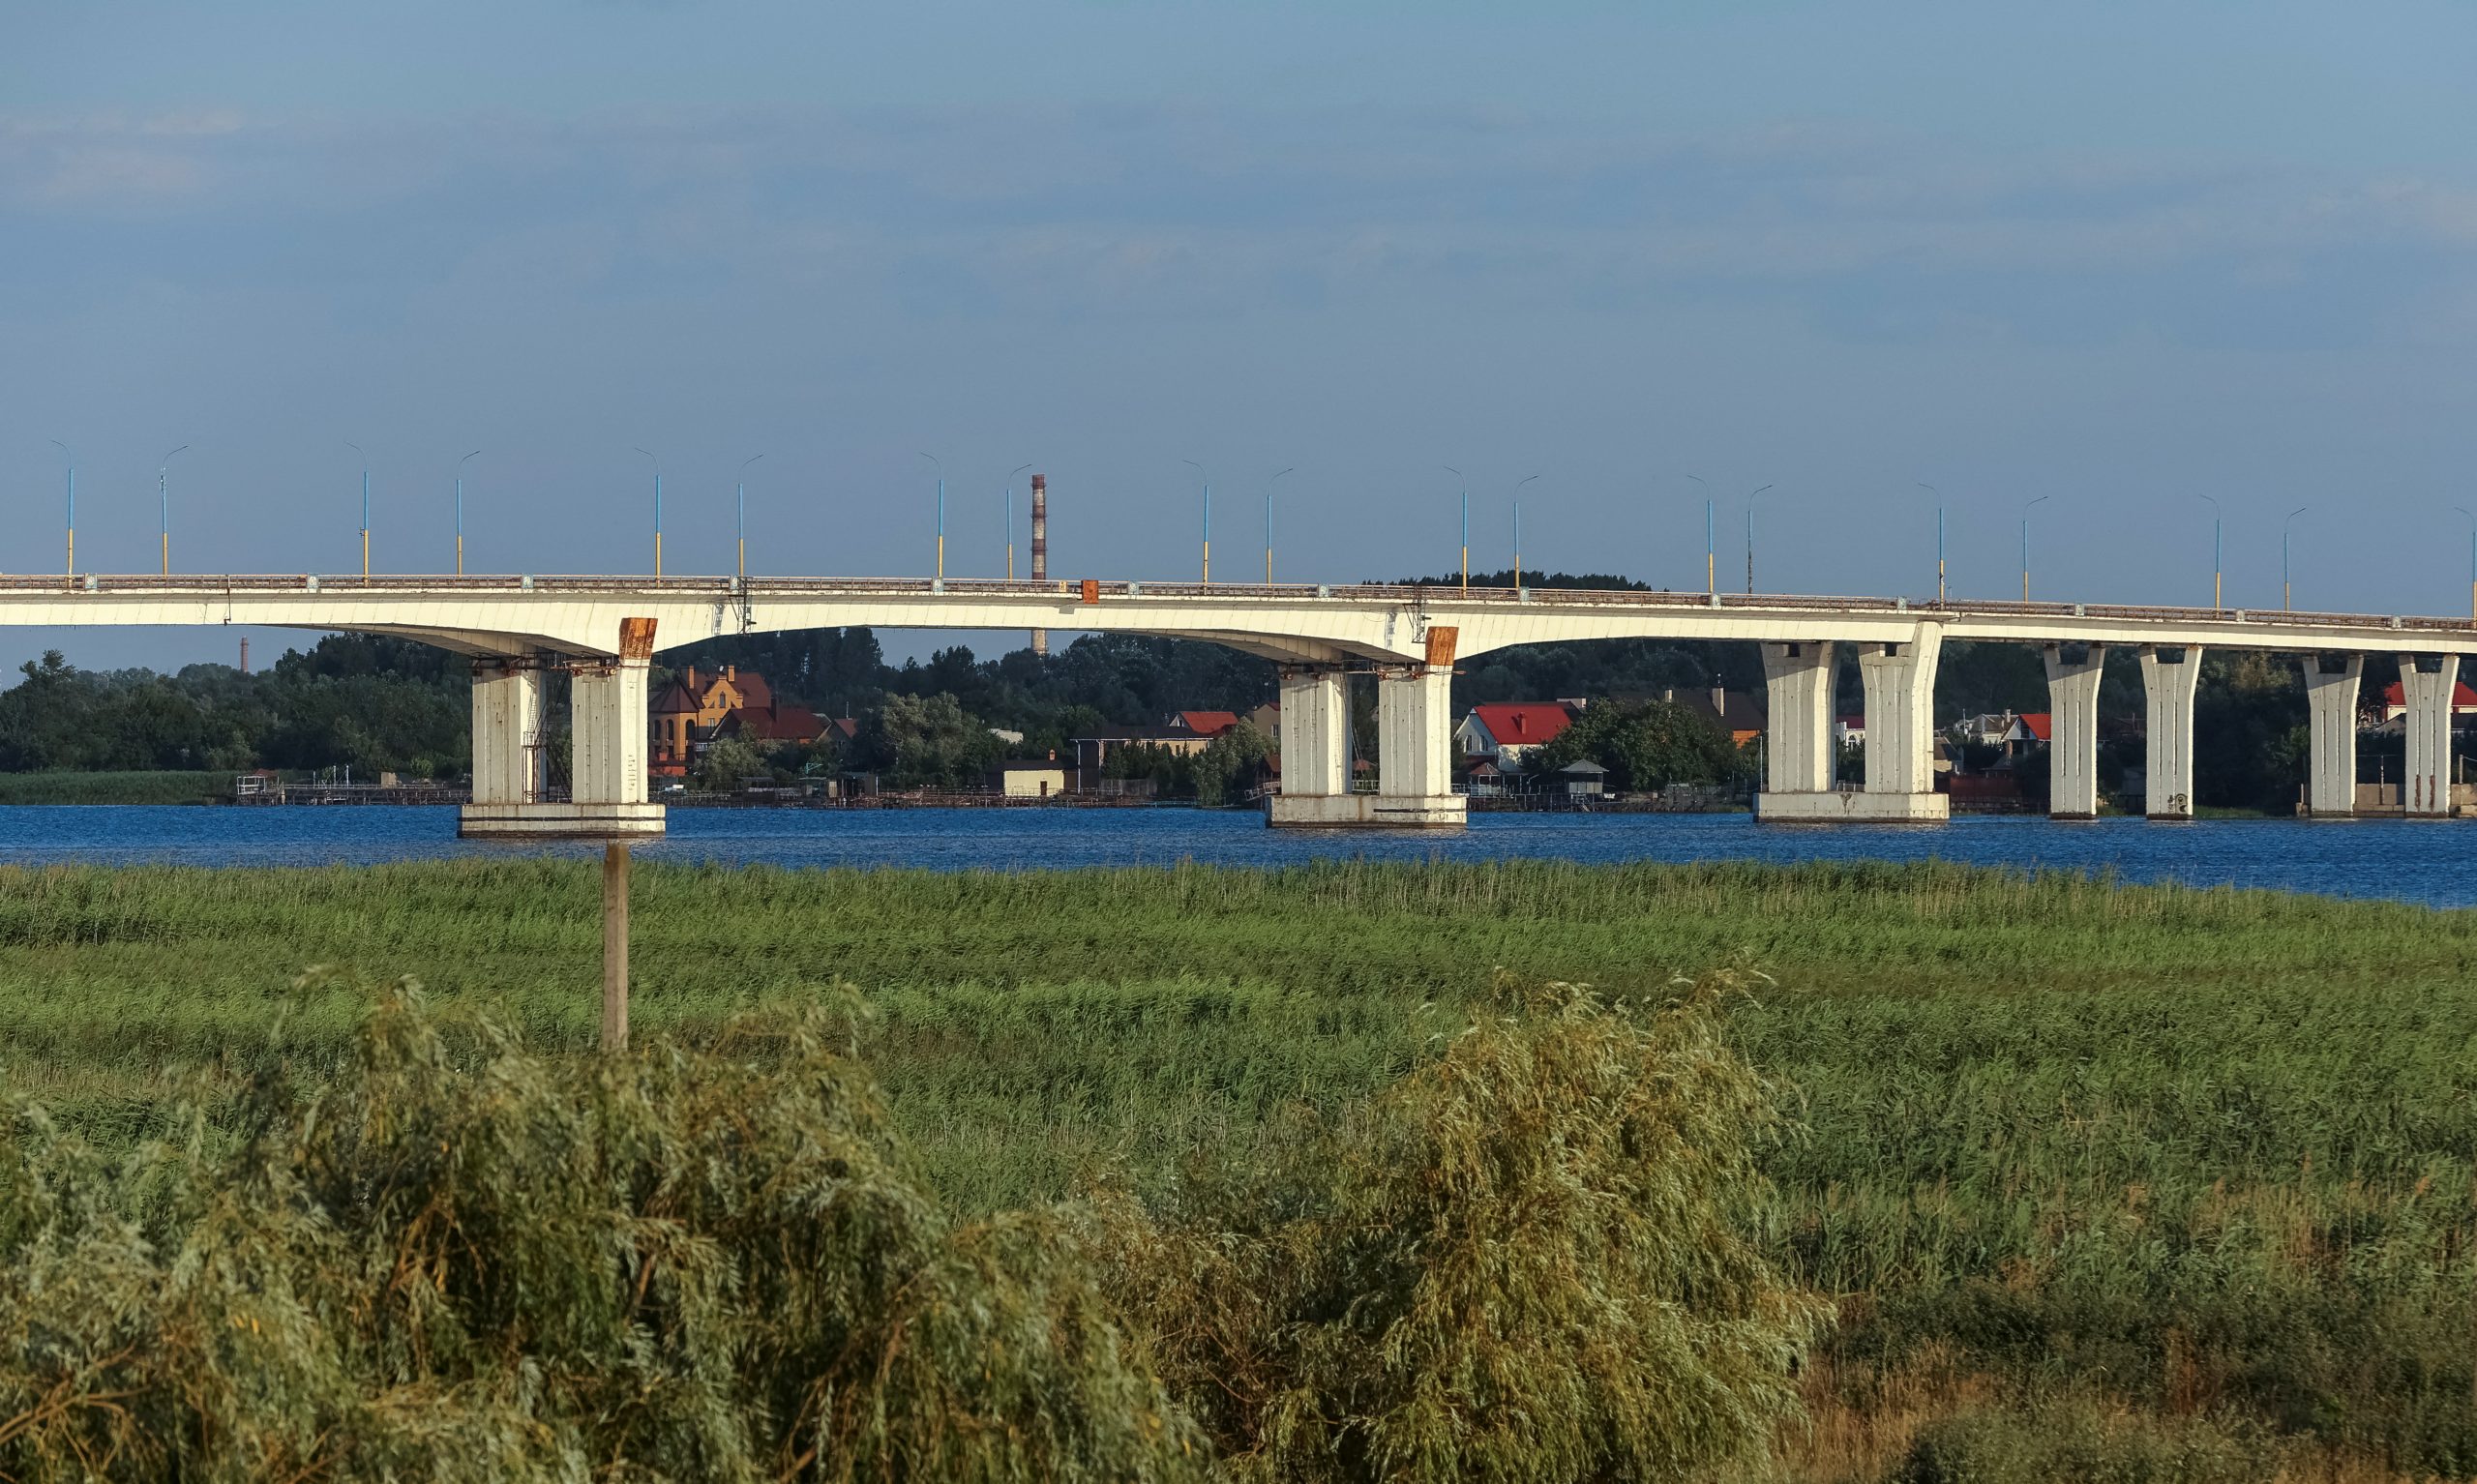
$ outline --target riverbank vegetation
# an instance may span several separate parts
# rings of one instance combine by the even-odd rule
[[[0,772],[0,806],[113,805],[182,805],[225,802],[232,798],[233,779],[231,774],[197,770],[118,770],[81,771],[55,770],[24,773]]]
[[[1282,1148],[1296,1109],[1332,1119],[1427,1066],[1491,1005],[1499,967],[1525,983],[1587,982],[1608,999],[1657,1003],[1679,974],[1738,964],[1761,972],[1726,1016],[1727,1042],[1783,1092],[1800,1130],[1761,1153],[1780,1199],[1763,1251],[1796,1284],[1833,1298],[1836,1324],[1799,1380],[1813,1426],[1782,1433],[1780,1461],[1800,1480],[2344,1477],[2477,1473],[2477,915],[2370,903],[1886,865],[1626,867],[1516,863],[1478,867],[1334,864],[1269,873],[1191,868],[1048,874],[811,873],[641,865],[635,919],[640,1034],[708,1047],[735,1012],[810,1006],[839,978],[871,1011],[858,1039],[923,1185],[965,1220],[1043,1206],[1101,1180],[1167,1221],[1205,1159],[1240,1165]],[[168,1110],[191,1098],[227,1132],[284,1038],[343,1054],[369,1002],[350,983],[411,973],[443,1007],[491,1007],[546,1054],[582,1053],[595,1025],[596,895],[587,864],[530,860],[326,871],[60,870],[0,873],[0,1081],[107,1149],[181,1132]],[[309,962],[336,972],[294,996],[281,988]]]

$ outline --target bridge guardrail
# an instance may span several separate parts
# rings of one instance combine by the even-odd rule
[[[1461,587],[1451,583],[1284,584],[1132,580],[1097,581],[1099,598],[1216,598],[1238,601],[1526,604],[1567,608],[1751,610],[1890,614],[1955,619],[1981,617],[2088,619],[2166,625],[2343,629],[2464,636],[2477,628],[2477,620],[2437,616],[1981,599],[1935,602],[1876,597],[1612,589]],[[0,574],[0,593],[84,595],[296,593],[313,591],[339,599],[360,593],[635,594],[726,600],[817,596],[976,596],[1082,598],[1080,579],[1034,581],[999,579],[762,578],[558,575],[113,574]]]

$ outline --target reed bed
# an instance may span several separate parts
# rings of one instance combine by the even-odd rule
[[[1772,1246],[1791,1272],[1838,1299],[1839,1323],[1806,1389],[1818,1419],[1879,1440],[1860,1474],[1784,1440],[1784,1468],[1810,1478],[2051,1477],[2068,1464],[2000,1439],[2028,1431],[2066,1440],[2121,1476],[2468,1477],[2477,1464],[2477,913],[1919,864],[1596,866],[1524,862],[1480,866],[1331,863],[1265,873],[1190,867],[1065,873],[810,872],[641,864],[635,916],[638,1025],[694,1039],[739,1008],[804,1002],[839,979],[875,1009],[865,1048],[927,1179],[960,1210],[1000,1210],[1057,1198],[1102,1170],[1158,1190],[1197,1152],[1251,1150],[1288,1104],[1336,1109],[1422,1065],[1487,993],[1497,969],[1639,995],[1714,965],[1748,965],[1769,978],[1731,1017],[1737,1045],[1788,1091],[1804,1130],[1765,1156],[1787,1202]],[[544,1047],[582,1048],[596,1024],[597,897],[589,865],[517,859],[353,870],[0,870],[0,1074],[97,1139],[125,1142],[151,1131],[174,1093],[240,1087],[263,1057],[274,996],[306,965],[423,981],[436,1003],[488,1002]],[[345,1041],[366,1007],[341,988],[295,1007],[290,1034]],[[1895,1385],[1930,1362],[1948,1382]]]

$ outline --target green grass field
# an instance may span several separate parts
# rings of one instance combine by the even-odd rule
[[[880,1012],[866,1045],[927,1175],[957,1204],[982,1210],[1055,1198],[1110,1166],[1157,1182],[1189,1154],[1245,1143],[1287,1101],[1338,1105],[1414,1065],[1467,1020],[1498,970],[1640,994],[1715,965],[1751,964],[1772,980],[1734,1019],[1751,1059],[1790,1089],[1806,1131],[1770,1156],[1785,1205],[1773,1244],[1803,1279],[1840,1299],[1841,1324],[1807,1381],[1817,1430],[1782,1445],[1794,1478],[2384,1478],[2477,1470],[2477,914],[2224,890],[2141,888],[1929,866],[1598,868],[1525,863],[1475,868],[1340,864],[1270,873],[1187,868],[1041,876],[639,868],[634,1016],[641,1034],[696,1033],[733,1009],[849,980]],[[0,871],[0,1077],[105,1141],[152,1130],[173,1099],[232,1087],[265,1054],[283,986],[311,965],[335,971],[290,1024],[296,1045],[343,1044],[363,1000],[351,982],[409,973],[449,1005],[490,1000],[551,1045],[586,1045],[597,1018],[597,886],[589,866],[528,861],[305,871]]]

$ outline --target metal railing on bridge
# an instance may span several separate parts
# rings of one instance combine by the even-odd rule
[[[1378,602],[1669,609],[1794,611],[2131,621],[2163,624],[2363,629],[2462,633],[2477,627],[2477,621],[2431,616],[1985,599],[1918,600],[1886,597],[1545,587],[1515,588],[1389,583],[1320,584],[1140,580],[1009,580],[1004,579],[753,578],[620,575],[550,575],[112,574],[0,574],[0,594],[233,595],[313,593],[343,597],[365,593],[398,596],[623,593],[732,602],[808,597],[1056,598],[1069,600],[1207,599],[1270,603]]]

